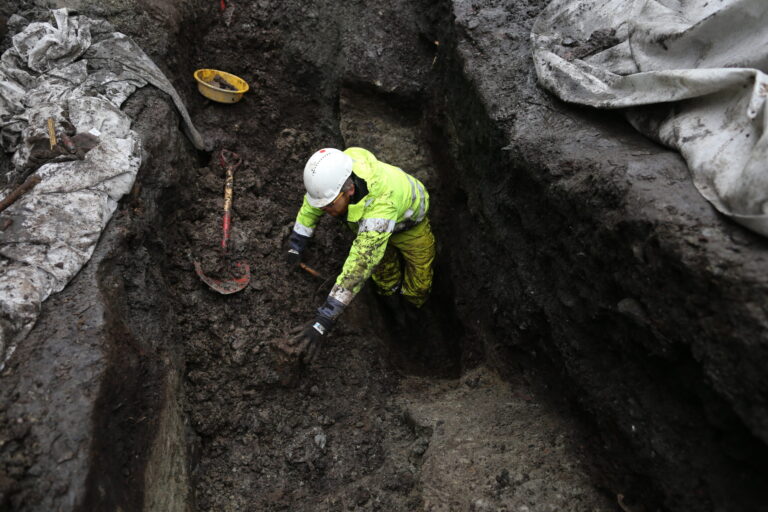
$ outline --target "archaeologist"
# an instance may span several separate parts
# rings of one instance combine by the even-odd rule
[[[287,342],[304,363],[310,363],[316,358],[322,339],[328,335],[339,316],[361,289],[368,277],[372,277],[377,293],[391,303],[402,303],[400,307],[418,309],[427,301],[432,284],[435,241],[428,219],[429,196],[422,182],[398,168],[380,161],[368,150],[353,147],[342,151],[330,148],[322,149],[313,154],[306,164],[303,177],[306,193],[288,242],[287,260],[291,266],[298,266],[303,252],[321,216],[325,213],[342,219],[357,234],[341,271],[324,304],[318,309],[315,320]]]

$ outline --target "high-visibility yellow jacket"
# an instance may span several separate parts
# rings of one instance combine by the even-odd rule
[[[342,269],[328,297],[341,306],[338,313],[328,315],[335,317],[358,293],[384,254],[388,240],[392,234],[407,230],[426,218],[429,206],[429,196],[423,184],[417,179],[398,168],[377,160],[373,154],[365,149],[352,147],[343,152],[353,158],[352,173],[366,184],[367,194],[355,202],[349,204],[346,220],[349,227],[357,234]],[[305,198],[294,225],[294,234],[306,239],[312,236],[320,217],[324,214],[323,210],[311,206]]]

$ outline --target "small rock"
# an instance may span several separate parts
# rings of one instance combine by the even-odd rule
[[[469,377],[464,381],[464,384],[468,387],[473,389],[478,387],[481,383],[481,377],[478,375],[474,375]]]
[[[362,506],[366,504],[370,499],[370,494],[365,488],[359,487],[356,491],[354,496],[354,500],[357,506]]]
[[[501,473],[495,477],[498,487],[502,488],[506,487],[510,485],[510,479],[509,472],[506,468],[501,471]]]
[[[238,350],[232,354],[232,359],[233,363],[239,366],[242,366],[246,359],[246,352],[242,350]]]
[[[411,450],[411,454],[417,456],[421,456],[425,453],[429,446],[429,441],[425,438],[420,438],[415,441],[413,446]]]
[[[493,510],[491,504],[486,501],[487,500],[482,499],[474,500],[470,506],[470,511],[475,512],[484,512]]]
[[[642,324],[647,322],[648,317],[641,303],[634,298],[628,297],[619,301],[617,305],[617,310],[621,313],[631,317]]]
[[[738,245],[744,246],[748,246],[752,245],[752,241],[749,234],[745,232],[739,231],[735,230],[730,234],[730,238],[732,242]]]

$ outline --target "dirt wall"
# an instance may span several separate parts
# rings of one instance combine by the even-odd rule
[[[442,76],[464,79],[442,81],[433,100],[438,140],[450,140],[446,158],[451,164],[447,178],[456,183],[455,198],[467,206],[453,217],[465,251],[453,250],[454,274],[465,319],[479,317],[487,354],[502,366],[514,361],[517,349],[553,362],[572,393],[594,417],[616,462],[648,477],[661,492],[665,506],[675,510],[760,510],[760,479],[766,464],[765,375],[759,370],[765,357],[765,310],[760,300],[765,292],[766,241],[720,218],[695,191],[681,158],[632,132],[620,116],[566,106],[538,89],[525,33],[544,2],[455,2],[455,39]],[[488,297],[494,297],[495,308],[487,309]]]

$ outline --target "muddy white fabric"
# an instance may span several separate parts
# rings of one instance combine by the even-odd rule
[[[681,153],[701,194],[721,212],[758,233],[768,236],[768,148],[766,107],[768,59],[768,3],[764,0],[730,0],[726,2],[702,0],[554,0],[538,17],[532,31],[535,67],[541,84],[565,101],[601,108],[627,108],[627,118],[638,130]]]
[[[201,150],[204,146],[202,138],[192,124],[179,96],[151,59],[130,39],[114,30],[108,23],[70,14],[66,9],[52,11],[56,23],[33,22],[12,38],[13,46],[0,57],[0,131],[3,149],[12,154],[13,171],[19,179],[35,172],[42,181],[0,215],[14,222],[0,234],[0,369],[33,326],[44,300],[51,294],[62,290],[89,259],[101,234],[122,196],[130,191],[141,163],[141,142],[131,127],[131,120],[119,107],[138,87],[151,84],[168,93],[179,108],[191,140]],[[54,155],[42,165],[34,159],[35,149],[48,139],[47,120],[52,116],[60,133],[67,131],[97,137],[98,143],[80,159]]]

